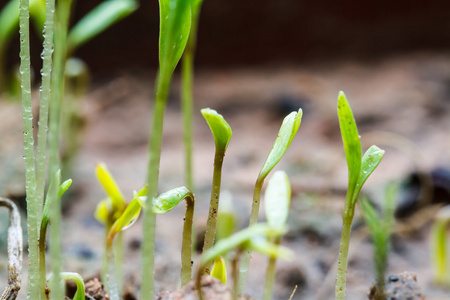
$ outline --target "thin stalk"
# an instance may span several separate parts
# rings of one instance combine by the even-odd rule
[[[181,271],[181,285],[183,286],[187,284],[191,280],[192,274],[191,254],[192,248],[192,233],[194,210],[194,198],[191,196],[187,196],[186,201],[187,205],[184,223],[183,232],[182,250],[181,257],[182,264]]]
[[[266,278],[264,288],[263,296],[263,300],[271,300],[272,298],[273,288],[275,280],[276,262],[276,258],[274,257],[270,257],[266,272]],[[274,241],[274,244],[278,246],[279,245],[281,241],[281,237],[277,237]]]
[[[29,253],[28,290],[27,299],[39,299],[39,281],[38,232],[39,224],[37,208],[36,189],[35,161],[34,154],[34,145],[32,119],[33,119],[31,101],[30,49],[29,42],[29,0],[20,0],[20,18],[19,22],[20,32],[20,56],[21,60],[20,69],[21,79],[22,101],[23,132],[24,138],[24,155],[26,171],[25,175],[26,179],[27,222]]]
[[[46,19],[44,27],[44,35],[43,52],[42,56],[43,60],[41,92],[40,97],[40,104],[37,151],[36,160],[36,180],[37,188],[36,192],[37,196],[38,214],[38,220],[41,220],[44,197],[45,182],[46,174],[46,158],[47,140],[48,124],[49,102],[51,90],[51,76],[52,62],[54,23],[55,0],[46,0]]]
[[[41,225],[40,229],[39,242],[39,260],[40,282],[40,295],[41,299],[46,299],[46,261],[45,254],[46,242],[47,228]]]
[[[233,300],[237,300],[238,298],[239,293],[238,289],[239,281],[239,272],[238,259],[240,255],[239,254],[241,253],[239,253],[235,255],[231,262],[232,266],[233,287]]]
[[[238,285],[237,289],[239,294],[243,294],[245,286],[249,267],[251,256],[251,250],[245,249],[242,255],[241,260],[239,266],[239,272]],[[253,197],[253,201],[251,213],[250,217],[249,226],[256,224],[257,222],[259,211],[260,202],[262,185],[263,185],[265,177],[258,176],[255,186]]]
[[[117,281],[117,276],[115,268],[115,262],[113,250],[112,239],[107,245],[107,251],[106,249],[107,254],[108,268],[107,280],[109,288],[110,298],[112,300],[120,300],[119,291]]]
[[[214,242],[216,229],[218,208],[219,204],[220,191],[221,181],[221,176],[223,161],[225,153],[223,149],[216,149],[214,160],[214,164],[213,179],[209,211],[206,230],[202,254],[214,246]],[[205,266],[204,274],[210,274],[210,270],[211,264]]]
[[[343,214],[343,225],[340,242],[340,246],[338,260],[338,269],[337,274],[336,285],[335,290],[336,300],[346,300],[346,279],[348,258],[348,254],[350,241],[351,229],[354,213],[354,206],[348,205],[346,204],[350,201],[346,201]]]
[[[157,80],[156,98],[153,115],[153,124],[150,131],[149,144],[149,154],[148,177],[147,179],[148,189],[147,199],[150,201],[157,196],[159,177],[159,170],[161,153],[162,135],[165,107],[170,87],[170,81],[171,75],[166,72],[159,70]],[[144,229],[142,251],[142,279],[141,296],[142,300],[149,300],[153,299],[154,291],[154,261],[155,239],[155,230],[156,216],[150,208],[144,211],[144,219],[143,223]]]
[[[62,97],[64,89],[64,73],[66,53],[66,43],[71,4],[72,0],[59,0],[55,13],[55,43],[53,69],[51,84],[52,95],[50,106],[50,112],[49,133],[48,137],[49,145],[49,174],[55,174],[59,168],[59,144],[60,120]],[[61,227],[61,205],[60,201],[55,201],[58,196],[58,185],[54,183],[54,187],[49,192],[49,201],[54,201],[50,212],[52,223],[50,230],[51,241],[50,246],[50,255],[52,259],[52,264],[53,279],[51,285],[51,295],[52,299],[60,300],[64,298],[63,288],[59,283],[61,279],[60,274],[62,270]],[[47,177],[52,178],[52,176]]]
[[[115,270],[117,286],[117,288],[120,296],[123,292],[123,233],[122,231],[117,233],[117,236],[114,243],[114,247],[115,257],[114,255]]]

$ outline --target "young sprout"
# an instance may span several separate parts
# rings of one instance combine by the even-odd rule
[[[21,287],[21,279],[20,275],[22,267],[22,254],[23,250],[22,245],[22,229],[20,219],[20,215],[17,207],[11,200],[1,197],[0,198],[0,205],[8,208],[10,212],[10,216],[8,232],[8,285],[1,296],[1,299],[15,300]]]
[[[226,264],[224,259],[222,256],[218,256],[220,257],[215,258],[213,267],[211,272],[211,276],[216,278],[220,280],[225,286],[227,281],[227,277]]]
[[[270,172],[282,158],[286,152],[296,134],[301,123],[302,111],[300,108],[297,112],[293,112],[286,116],[283,121],[277,137],[271,150],[257,178],[254,190],[253,197],[252,207],[249,225],[257,223],[259,212],[260,199],[261,189],[265,179]],[[251,257],[251,251],[247,249],[244,253],[239,266],[239,285],[238,289],[239,295],[243,293],[245,287],[249,265]]]
[[[275,228],[284,226],[287,220],[291,196],[291,190],[289,180],[285,172],[283,171],[276,171],[269,181],[265,195],[265,211],[268,224]],[[270,257],[266,273],[266,281],[264,287],[263,299],[268,300],[272,299],[272,293],[275,276],[276,257]],[[281,241],[281,236],[273,238],[272,242],[276,245],[279,245]]]
[[[374,247],[374,260],[376,280],[376,300],[385,300],[385,274],[388,262],[390,239],[394,224],[394,214],[396,201],[395,200],[398,190],[398,184],[392,183],[387,186],[385,194],[385,199],[381,215],[376,210],[372,205],[367,197],[361,198],[360,205],[364,219],[370,231]]]
[[[113,242],[116,235],[122,231],[130,227],[136,221],[139,216],[143,202],[143,198],[146,193],[146,187],[139,192],[140,193],[135,192],[133,200],[128,204],[123,212],[110,228],[106,240],[106,251],[108,272],[107,279],[110,293],[111,297],[111,300],[120,300],[120,291],[117,278],[116,269],[117,261],[114,261]],[[122,280],[121,276],[119,280]]]
[[[232,132],[230,127],[223,117],[214,110],[207,108],[200,111],[207,122],[210,128],[214,138],[215,144],[214,169],[210,204],[206,230],[203,248],[203,253],[213,247],[215,237],[220,194],[221,176],[223,161],[227,147],[232,135]],[[205,272],[209,274],[210,270],[210,266],[206,266]]]
[[[348,168],[348,188],[342,216],[343,216],[343,224],[338,261],[338,269],[335,290],[336,300],[345,300],[346,288],[347,261],[351,229],[355,207],[361,188],[369,176],[376,168],[384,155],[385,151],[375,146],[371,146],[361,159],[361,146],[360,139],[354,117],[348,102],[343,92],[340,92],[338,99],[338,115]]]
[[[220,256],[223,256],[230,251],[234,249],[238,249],[238,253],[235,257],[233,264],[234,295],[233,296],[236,300],[238,295],[237,290],[237,262],[239,254],[246,249],[252,249],[265,255],[286,258],[293,256],[290,250],[281,246],[274,245],[266,240],[270,238],[282,235],[286,230],[282,227],[275,228],[267,224],[261,223],[250,226],[243,230],[238,232],[227,238],[219,241],[210,249],[202,254],[201,260],[199,266],[196,279],[196,283],[198,291],[199,299],[203,299],[201,288],[201,278],[204,273],[203,269]]]
[[[187,187],[179,187],[168,191],[158,196],[157,198],[153,199],[153,205],[152,209],[155,214],[163,214],[169,212],[179,204],[182,200],[186,200],[186,212],[184,220],[183,236],[181,256],[182,267],[181,268],[181,285],[184,286],[191,280],[192,268],[191,260],[192,240],[192,232],[194,209],[195,201],[193,193]]]
[[[191,20],[191,0],[159,0],[160,10],[159,62],[159,67],[157,76],[155,102],[153,110],[153,119],[150,134],[148,151],[149,155],[148,173],[147,177],[148,189],[147,199],[152,199],[156,197],[158,188],[161,151],[162,135],[165,107],[170,88],[172,74],[185,48],[189,35]],[[141,294],[142,300],[151,300],[154,296],[154,260],[155,238],[155,226],[156,216],[152,211],[146,210],[143,223],[144,233],[142,248],[142,277]]]
[[[447,229],[450,222],[450,206],[446,206],[441,208],[435,218],[431,231],[431,241],[432,259],[432,263],[434,271],[434,281],[438,284],[444,284],[448,283],[448,275],[447,268],[448,270],[447,247]]]
[[[44,206],[43,211],[42,218],[40,226],[39,245],[39,262],[40,284],[40,290],[41,298],[45,300],[46,294],[46,256],[45,258],[46,241],[48,225],[50,224],[51,220],[51,207],[56,204],[52,197],[51,198],[48,192],[47,195]],[[61,183],[61,172],[59,169],[50,183],[50,185],[47,191],[51,191],[54,187],[54,185],[58,186],[58,197],[55,202],[59,202],[59,201],[63,195],[72,184],[72,180],[69,179]]]
[[[74,296],[72,300],[85,300],[85,288],[84,281],[80,274],[71,272],[61,272],[58,277],[62,279],[63,280],[72,280],[76,283],[77,289]],[[49,281],[54,280],[54,276],[52,275],[49,279]]]

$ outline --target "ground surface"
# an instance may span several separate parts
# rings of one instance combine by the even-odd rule
[[[280,261],[274,299],[288,299],[295,285],[299,285],[294,299],[333,299],[335,266],[338,251],[342,209],[347,181],[347,172],[336,112],[336,99],[340,89],[345,92],[355,114],[364,150],[373,143],[387,151],[381,164],[366,184],[365,190],[381,195],[383,186],[390,180],[401,180],[415,170],[428,171],[438,168],[450,168],[450,55],[418,54],[381,60],[365,64],[350,62],[302,67],[283,66],[272,68],[232,70],[203,70],[198,73],[195,83],[194,146],[195,186],[197,198],[196,226],[199,233],[205,225],[211,181],[214,146],[211,134],[199,111],[203,107],[213,107],[226,118],[234,132],[223,166],[222,190],[230,193],[242,228],[248,221],[254,181],[274,141],[283,117],[291,111],[302,107],[304,115],[298,134],[286,155],[277,167],[286,171],[291,179],[293,194],[291,213],[289,217],[290,231],[283,243],[297,253],[293,261]],[[73,195],[66,207],[62,229],[66,270],[79,272],[86,278],[98,274],[101,266],[103,227],[92,217],[96,204],[106,196],[95,178],[94,167],[96,162],[105,162],[125,194],[129,197],[144,184],[146,174],[148,129],[151,118],[151,100],[154,76],[128,74],[94,84],[83,105],[86,123],[84,144],[76,161],[73,176]],[[414,229],[397,224],[394,238],[388,274],[409,271],[414,272],[428,299],[446,299],[449,291],[432,285],[432,270],[430,264],[429,231],[432,212],[424,209],[424,214],[409,221],[418,228]],[[0,171],[0,194],[11,197],[23,195],[23,164],[21,156],[21,131],[20,108],[14,103],[3,100],[0,104]],[[156,271],[156,290],[175,289],[178,285],[182,223],[184,211],[182,206],[157,219]],[[183,150],[181,133],[182,125],[179,106],[179,80],[176,76],[166,114],[161,165],[160,192],[183,184]],[[351,248],[348,283],[348,300],[364,299],[373,280],[372,246],[358,213]],[[126,281],[132,291],[139,283],[142,222],[138,221],[124,236]],[[257,299],[261,297],[266,258],[254,254],[250,270],[247,292]],[[2,239],[0,287],[6,284],[5,243]],[[23,291],[19,299],[26,299]],[[265,217],[261,208],[261,221]]]

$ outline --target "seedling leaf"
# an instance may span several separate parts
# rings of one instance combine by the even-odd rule
[[[83,279],[80,274],[76,273],[68,272],[62,272],[61,274],[60,272],[60,277],[65,280],[71,280],[75,281],[77,288],[76,292],[74,296],[73,300],[85,300],[85,287]]]
[[[85,43],[115,23],[126,17],[138,9],[138,4],[136,0],[106,0],[101,3],[86,15],[73,27],[68,36],[69,49],[72,51]]]
[[[211,272],[211,276],[216,278],[220,280],[225,286],[227,282],[227,280],[226,264],[224,259],[221,255],[214,260],[214,265]]]
[[[385,153],[385,151],[381,149],[374,145],[366,151],[362,159],[360,172],[355,191],[353,195],[353,204],[355,204],[360,191],[365,182],[368,178],[373,172],[379,164]]]
[[[96,174],[99,181],[103,187],[105,191],[111,200],[111,209],[114,211],[119,211],[123,210],[123,209],[126,204],[122,193],[119,188],[114,179],[108,170],[105,164],[96,164]]]
[[[286,259],[289,259],[293,257],[293,255],[292,251],[287,248],[271,243],[265,237],[261,236],[257,236],[250,239],[248,244],[247,247],[253,250],[268,256],[270,257],[274,257]]]
[[[174,208],[182,201],[190,195],[192,195],[192,193],[188,188],[184,187],[178,187],[161,194],[157,198],[153,199],[153,212],[158,214],[162,214],[166,213],[170,211]]]
[[[209,126],[213,135],[215,141],[215,145],[216,149],[219,149],[225,152],[232,135],[231,129],[229,125],[225,120],[222,115],[221,115],[215,110],[209,108],[201,109],[202,114]]]
[[[63,195],[71,185],[73,180],[69,179],[60,184],[61,180],[61,170],[58,170],[55,175],[52,181],[51,179],[50,182],[47,193],[47,196],[45,200],[42,217],[41,226],[42,227],[43,225],[45,231],[47,227],[48,223],[50,219],[50,208],[53,203],[50,199],[49,195],[49,191],[51,191],[56,183],[58,186],[58,199],[55,201],[59,201]]]
[[[110,230],[108,234],[108,243],[112,243],[113,238],[117,233],[130,227],[136,221],[139,216],[141,209],[141,200],[135,197],[128,205],[122,215],[115,221]]]
[[[109,213],[109,212],[111,205],[111,201],[110,197],[99,202],[96,208],[94,215],[97,221],[105,225],[108,223]]]
[[[160,0],[160,28],[159,51],[159,59],[160,67],[165,74],[171,75],[181,57],[186,45],[189,35],[191,23],[191,0]]]
[[[270,225],[276,227],[283,226],[286,222],[288,214],[291,196],[291,190],[289,180],[285,172],[283,171],[276,171],[272,177],[269,181],[266,191],[265,196],[265,210],[267,221]]]
[[[297,132],[301,122],[302,115],[302,111],[300,108],[297,112],[293,112],[286,116],[283,121],[277,137],[271,150],[259,174],[258,178],[265,178],[268,174],[275,166],[279,162],[286,152],[290,145]]]
[[[348,176],[349,180],[348,184],[349,194],[353,196],[361,168],[361,146],[360,139],[352,111],[346,98],[344,93],[341,91],[338,97],[338,114],[340,126],[345,152],[348,168]]]

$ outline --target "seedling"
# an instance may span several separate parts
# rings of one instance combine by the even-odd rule
[[[232,132],[230,127],[223,117],[214,110],[208,108],[201,110],[202,114],[206,120],[210,128],[214,138],[215,144],[214,169],[209,212],[205,236],[203,248],[203,253],[213,247],[215,237],[220,194],[221,176],[223,161],[227,147],[232,135]],[[208,275],[210,271],[210,266],[206,266],[205,271]]]
[[[398,190],[398,185],[393,183],[392,183],[387,186],[385,194],[385,199],[381,214],[380,215],[372,205],[367,197],[363,197],[360,201],[360,205],[364,219],[370,231],[374,247],[374,260],[376,280],[377,300],[385,300],[385,274],[388,263],[390,241],[391,235],[395,220],[394,215],[396,201],[395,200]]]
[[[281,171],[277,171],[269,181],[265,195],[265,211],[268,224],[275,228],[285,226],[287,219],[291,196],[291,190],[289,180],[285,172]],[[272,293],[275,277],[276,257],[270,257],[266,273],[266,281],[264,287],[263,300],[268,300],[272,299]],[[272,241],[275,245],[279,245],[281,241],[281,234],[280,236],[273,238]]]
[[[293,112],[288,115],[284,119],[275,142],[257,178],[253,195],[252,207],[249,226],[256,224],[258,219],[260,200],[261,189],[265,179],[270,172],[277,164],[285,154],[297,132],[301,122],[302,115],[302,111],[300,108],[297,112]],[[240,295],[244,292],[251,255],[251,251],[248,250],[244,252],[239,268],[239,284],[238,291]]]
[[[216,278],[220,280],[225,286],[227,282],[227,277],[226,264],[224,259],[221,255],[214,260],[214,264],[211,272],[211,276]]]
[[[351,226],[353,219],[355,207],[361,189],[366,180],[379,164],[384,155],[385,151],[375,146],[371,146],[361,159],[361,146],[360,139],[354,117],[348,102],[343,92],[340,92],[338,99],[338,113],[339,121],[345,152],[348,168],[348,188],[342,216],[343,216],[343,227],[341,237],[338,261],[338,269],[335,290],[336,300],[345,300],[347,265],[347,261],[351,230]]]
[[[6,299],[15,300],[21,287],[21,279],[20,275],[22,267],[22,257],[23,253],[22,242],[22,229],[20,219],[20,215],[17,207],[11,200],[1,197],[0,198],[0,205],[8,208],[10,212],[10,216],[8,232],[8,284],[0,299]]]
[[[275,228],[267,224],[261,223],[250,226],[243,230],[234,234],[228,238],[219,241],[210,249],[202,254],[201,260],[199,266],[196,279],[196,283],[198,291],[199,299],[203,299],[201,288],[201,278],[203,274],[203,269],[217,258],[224,255],[233,249],[237,249],[237,253],[232,263],[233,267],[234,295],[232,299],[237,299],[238,294],[237,283],[237,265],[239,254],[247,249],[251,249],[265,255],[286,258],[293,256],[290,250],[286,248],[272,244],[266,239],[279,236],[285,232],[285,228],[281,227]]]
[[[182,200],[186,200],[186,212],[184,220],[183,236],[181,258],[182,263],[181,272],[181,285],[183,286],[191,280],[192,268],[191,260],[192,240],[192,231],[195,199],[193,194],[187,187],[178,187],[180,188],[175,188],[158,196],[157,198],[153,199],[153,205],[152,209],[155,214],[163,214],[169,212],[179,204]]]
[[[152,199],[157,196],[161,150],[162,133],[165,107],[170,88],[172,74],[185,48],[189,34],[191,22],[191,0],[160,0],[160,25],[159,48],[159,67],[157,76],[155,102],[153,112],[153,123],[150,131],[151,135],[149,139],[149,160],[147,180],[148,186],[148,192],[147,199]],[[154,259],[155,237],[155,214],[149,210],[145,211],[143,224],[144,234],[142,248],[142,277],[141,296],[143,300],[149,300],[153,299],[154,293]]]
[[[85,287],[83,279],[80,274],[71,272],[63,272],[59,274],[59,277],[64,280],[71,280],[75,281],[77,288],[77,289],[74,296],[72,300],[85,300]],[[54,276],[50,276],[49,281],[54,280]]]
[[[431,237],[432,263],[434,271],[434,281],[438,284],[444,285],[449,283],[449,279],[447,269],[448,269],[447,246],[447,229],[450,222],[450,206],[446,206],[441,208],[435,218],[431,231]]]

